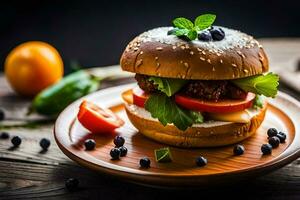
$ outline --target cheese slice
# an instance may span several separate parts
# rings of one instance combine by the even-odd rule
[[[211,119],[215,120],[231,122],[243,123],[247,123],[250,122],[251,118],[258,114],[259,111],[251,108],[252,109],[248,109],[241,111],[229,113],[208,113],[208,115]]]

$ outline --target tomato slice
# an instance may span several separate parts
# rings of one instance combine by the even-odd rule
[[[220,100],[217,102],[196,99],[179,94],[175,95],[175,102],[179,105],[187,109],[205,112],[216,113],[224,113],[235,112],[239,111],[244,110],[252,106],[254,98],[255,98],[255,94],[253,93],[248,92],[248,93],[245,99],[237,100],[228,99]]]
[[[149,96],[148,94],[143,91],[143,90],[138,87],[135,87],[132,92],[133,92],[133,104],[134,104],[140,107],[144,107],[145,103]]]
[[[87,129],[93,133],[111,133],[117,128],[123,125],[124,121],[109,109],[103,109],[91,102],[85,100],[81,103],[77,117],[80,123]]]
[[[248,92],[246,98],[244,99],[238,99],[240,100],[232,99],[228,99],[220,100],[217,102],[205,100],[202,100],[193,98],[180,94],[175,95],[175,102],[179,105],[187,109],[205,112],[214,113],[227,113],[241,111],[246,109],[252,107],[253,101],[255,97],[255,95],[256,94]],[[132,91],[133,100],[133,104],[134,104],[140,107],[144,107],[145,103],[149,96],[148,94],[138,87],[135,87]]]

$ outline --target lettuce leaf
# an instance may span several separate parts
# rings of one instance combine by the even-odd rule
[[[170,97],[171,96],[177,92],[185,85],[187,81],[183,79],[166,78],[154,77],[150,77],[149,80],[154,82],[154,84],[158,86],[158,90],[159,90],[164,93],[168,96]]]
[[[203,117],[200,112],[196,112],[184,109],[178,106],[173,99],[164,94],[160,93],[161,94],[151,94],[145,104],[145,109],[150,112],[152,117],[157,119],[165,126],[172,123],[179,129],[181,130],[185,130],[193,124],[196,123],[202,123],[203,121]]]
[[[253,103],[253,108],[258,109],[263,107],[264,101],[266,97],[262,95],[256,95]]]
[[[265,75],[258,75],[239,79],[231,80],[231,82],[235,84],[238,87],[242,89],[247,92],[252,92],[259,95],[263,95],[267,97],[271,97],[273,98],[276,96],[278,88],[279,82],[279,77],[278,75],[271,72]]]

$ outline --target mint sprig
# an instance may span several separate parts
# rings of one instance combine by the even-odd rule
[[[195,40],[197,38],[198,34],[197,32],[209,28],[214,22],[216,18],[216,15],[212,14],[204,14],[199,16],[195,19],[194,23],[188,19],[183,17],[176,18],[173,20],[173,24],[175,28],[169,32],[169,34],[178,36],[178,37],[182,36],[186,36],[187,38],[191,40]]]
[[[201,31],[210,27],[214,22],[216,18],[216,15],[208,14],[204,14],[202,15],[201,15],[196,18],[194,24],[195,22],[195,27],[197,31]]]

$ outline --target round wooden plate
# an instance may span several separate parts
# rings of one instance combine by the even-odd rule
[[[65,154],[73,160],[84,166],[125,180],[142,184],[173,187],[200,186],[204,186],[228,183],[246,178],[264,174],[287,164],[296,159],[300,154],[300,103],[291,97],[283,93],[279,93],[275,99],[270,99],[268,108],[264,122],[255,135],[241,143],[245,148],[245,153],[240,156],[232,156],[233,145],[217,148],[187,149],[182,149],[174,147],[170,147],[173,158],[173,162],[169,163],[155,163],[154,150],[160,148],[168,146],[149,139],[138,133],[137,131],[128,120],[122,104],[121,92],[134,86],[130,84],[121,86],[105,89],[87,96],[85,98],[103,107],[109,107],[126,121],[125,125],[117,130],[117,134],[122,135],[126,140],[125,145],[128,149],[128,155],[118,160],[111,160],[109,153],[114,146],[113,141],[113,136],[106,136],[94,134],[89,134],[80,124],[77,120],[76,116],[81,99],[68,106],[60,115],[55,123],[54,132],[56,140],[58,145]],[[272,154],[263,156],[260,149],[262,144],[267,142],[267,137],[266,132],[269,127],[274,127],[287,134],[286,142],[282,144],[277,148],[273,150]],[[83,141],[89,138],[93,138],[97,144],[96,149],[92,151],[84,151]],[[145,156],[149,157],[151,161],[151,168],[142,170],[139,166],[139,159]],[[203,156],[207,158],[208,164],[204,167],[197,167],[194,159],[198,156]]]

